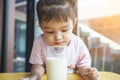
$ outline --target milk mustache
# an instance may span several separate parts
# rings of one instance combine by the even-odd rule
[[[67,47],[62,47],[64,46],[60,47],[56,47],[51,46],[47,47],[46,58],[46,64],[47,76],[47,80],[67,80],[67,60],[65,56],[65,55],[67,51]]]

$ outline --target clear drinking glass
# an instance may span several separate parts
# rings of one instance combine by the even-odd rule
[[[46,65],[47,75],[47,80],[67,80],[67,61],[65,55],[67,51],[67,47],[65,46],[48,46],[46,49],[46,63],[47,67]]]

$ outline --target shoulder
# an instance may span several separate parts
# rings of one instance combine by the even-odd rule
[[[80,45],[84,44],[83,40],[79,37],[77,35],[73,34],[71,41],[76,45]]]
[[[43,41],[43,34],[41,34],[37,36],[34,41],[36,42],[40,42]]]
[[[35,38],[34,43],[35,44],[40,45],[44,45],[44,41],[43,34],[41,34]]]
[[[87,47],[83,40],[79,37],[75,35],[73,35],[71,42],[73,47],[74,45],[74,48],[80,51],[85,51],[83,50],[87,51]]]
[[[38,35],[35,39],[36,40],[42,40],[43,38],[43,34]]]

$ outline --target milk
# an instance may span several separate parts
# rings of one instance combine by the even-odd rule
[[[67,62],[65,58],[55,57],[51,57],[46,59],[46,64],[47,66],[46,65],[47,73],[47,80],[67,80]]]

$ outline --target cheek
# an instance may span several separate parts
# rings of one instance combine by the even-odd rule
[[[48,35],[44,35],[45,39],[48,43],[53,41],[53,36]]]
[[[68,33],[64,35],[64,39],[69,42],[71,40],[72,34],[73,33]]]

